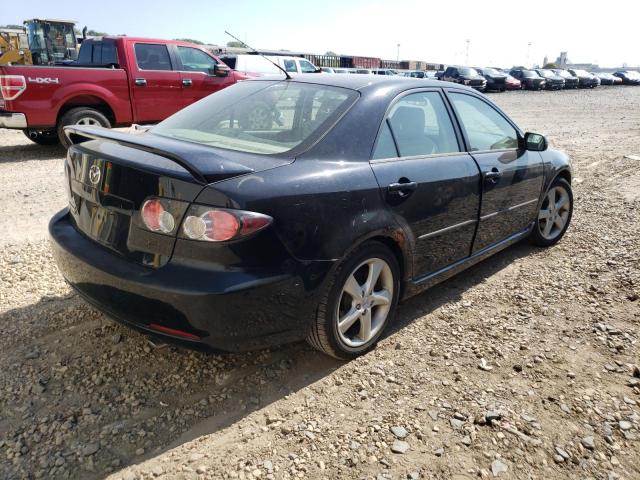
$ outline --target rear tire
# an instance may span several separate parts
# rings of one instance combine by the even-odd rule
[[[400,287],[400,269],[395,255],[382,243],[372,241],[365,244],[347,257],[333,274],[319,303],[316,315],[306,341],[316,349],[326,354],[339,359],[351,359],[363,354],[373,348],[394,316],[399,297]]]
[[[569,182],[562,178],[556,178],[549,187],[546,193],[535,222],[534,228],[530,235],[530,241],[535,245],[542,247],[549,247],[559,242],[564,235],[571,221],[573,209],[573,196],[571,186]]]
[[[39,145],[54,145],[60,142],[59,138],[55,129],[51,129],[49,130],[23,130],[24,135],[35,143]]]
[[[67,111],[61,118],[57,127],[57,134],[61,144],[67,149],[72,144],[66,137],[64,133],[64,126],[75,125],[98,126],[107,128],[111,128],[111,123],[103,113],[95,109],[87,107],[78,107]]]

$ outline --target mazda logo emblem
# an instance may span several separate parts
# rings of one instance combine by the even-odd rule
[[[92,185],[97,185],[100,181],[101,173],[100,169],[98,165],[94,164],[95,165],[92,165],[89,171],[89,179]]]

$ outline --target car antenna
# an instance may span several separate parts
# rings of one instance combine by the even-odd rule
[[[291,80],[292,78],[288,72],[277,63],[270,59],[260,52],[246,43],[225,30],[225,33],[243,45],[257,54],[261,56],[271,63],[284,73],[286,77],[286,79]]]

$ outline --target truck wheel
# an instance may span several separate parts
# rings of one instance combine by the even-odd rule
[[[110,128],[112,123],[99,111],[95,109],[87,107],[78,107],[67,111],[61,118],[57,127],[57,134],[61,143],[65,148],[69,148],[71,144],[64,134],[64,127],[71,125],[102,126],[100,127]]]
[[[23,132],[30,140],[39,145],[53,145],[59,143],[59,139],[57,133],[55,129],[48,130],[23,130]]]

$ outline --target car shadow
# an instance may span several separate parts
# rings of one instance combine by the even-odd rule
[[[35,160],[40,160],[63,159],[66,154],[66,150],[60,145],[52,145],[44,146],[33,143],[31,144],[4,146],[0,146],[0,163],[10,163]]]
[[[101,478],[111,472],[146,460],[189,441],[228,427],[244,417],[330,375],[346,363],[323,355],[301,342],[272,349],[246,353],[222,354],[190,350],[164,344],[141,334],[105,318],[73,293],[62,297],[45,297],[35,304],[0,313],[0,364],[11,365],[12,377],[7,377],[9,369],[5,369],[4,391],[0,393],[0,404],[7,407],[0,410],[0,439],[10,443],[22,437],[34,456],[24,455],[10,464],[3,455],[0,469],[16,476],[38,470],[38,445],[30,445],[30,429],[44,418],[71,426],[54,448],[51,459],[101,438],[98,451],[91,456],[91,468],[87,468],[87,461],[67,455],[66,471],[73,478]],[[457,301],[465,291],[505,268],[518,258],[532,254],[537,250],[521,242],[400,305],[396,321],[386,336],[386,341],[414,321],[434,311],[444,304]],[[30,332],[36,319],[43,323],[39,329]],[[22,334],[19,330],[21,325],[28,325]]]

